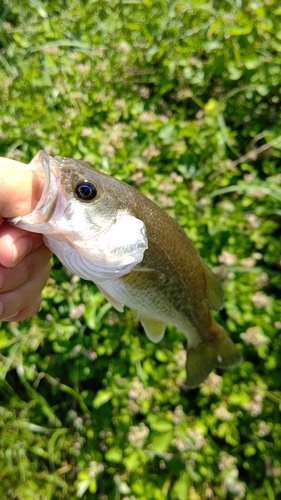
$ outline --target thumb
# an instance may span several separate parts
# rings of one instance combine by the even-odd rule
[[[12,218],[30,213],[36,206],[40,198],[43,189],[44,179],[35,172],[28,168],[28,166],[20,162],[0,157],[0,218]]]

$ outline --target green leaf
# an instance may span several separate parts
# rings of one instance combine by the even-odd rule
[[[140,464],[140,458],[139,453],[134,450],[132,453],[131,453],[126,457],[125,457],[123,461],[125,466],[127,470],[132,471],[137,470]]]
[[[90,480],[89,489],[90,493],[96,493],[97,489],[97,480],[95,478],[91,478]]]
[[[159,134],[159,138],[162,139],[163,143],[166,144],[170,144],[176,140],[176,133],[175,126],[170,124],[168,125],[166,125],[160,129]]]
[[[163,363],[166,363],[169,359],[169,358],[166,353],[166,352],[162,351],[164,350],[157,349],[155,353],[155,356],[157,360]]]
[[[116,447],[112,447],[105,453],[105,457],[107,461],[116,463],[120,463],[122,460],[122,451],[120,448]]]
[[[172,442],[174,436],[172,431],[167,431],[169,432],[162,432],[162,433],[157,435],[157,434],[153,436],[152,442],[153,450],[154,448],[157,452],[166,453],[169,448]]]
[[[165,432],[170,430],[174,427],[173,426],[172,422],[164,418],[159,417],[156,415],[149,415],[148,418],[149,424],[151,429],[156,431],[159,432]]]
[[[90,479],[84,479],[86,480],[79,481],[77,487],[77,497],[80,498],[82,497],[89,487],[90,483]]]
[[[110,389],[99,390],[93,402],[93,404],[94,408],[98,409],[98,408],[106,403],[112,398],[113,394],[112,390]]]
[[[175,483],[172,489],[172,498],[175,500],[186,500],[191,497],[190,496],[190,480],[187,473],[182,473],[179,478]]]

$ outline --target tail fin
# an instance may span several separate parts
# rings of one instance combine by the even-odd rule
[[[215,368],[227,368],[237,365],[241,360],[241,355],[230,338],[221,326],[213,320],[210,339],[196,345],[191,346],[187,351],[186,372],[187,370],[187,385],[189,388],[193,388],[197,386],[205,380],[211,371]]]

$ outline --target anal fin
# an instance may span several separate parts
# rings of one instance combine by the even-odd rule
[[[163,338],[165,333],[166,324],[163,322],[156,320],[144,317],[140,317],[140,320],[143,327],[147,336],[152,342],[156,343],[160,342]]]

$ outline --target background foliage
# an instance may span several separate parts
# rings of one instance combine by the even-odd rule
[[[170,327],[160,346],[148,342],[132,310],[117,314],[92,284],[68,275],[56,260],[40,312],[27,322],[2,324],[0,332],[0,496],[4,499],[28,500],[71,499],[126,500],[269,499],[279,498],[281,487],[280,297],[281,281],[280,267],[281,133],[280,101],[281,75],[281,9],[278,0],[209,0],[137,0],[85,1],[67,0],[0,1],[0,155],[28,162],[40,150],[86,160],[105,172],[131,183],[175,217],[193,240],[201,254],[222,279],[226,295],[225,308],[218,317],[243,353],[244,361],[234,370],[211,374],[198,390],[188,391],[185,386],[185,348],[182,334]]]

